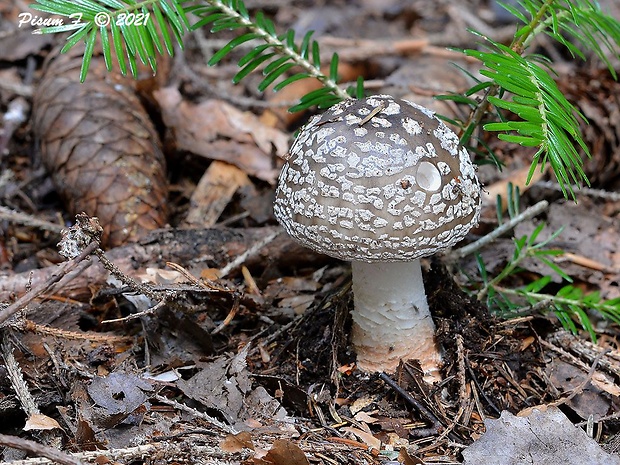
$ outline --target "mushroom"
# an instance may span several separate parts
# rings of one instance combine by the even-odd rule
[[[441,357],[434,335],[435,329],[428,306],[421,272],[420,257],[430,256],[459,242],[478,221],[480,209],[480,188],[474,167],[466,150],[459,145],[459,139],[432,111],[413,103],[386,95],[378,95],[359,100],[347,100],[314,117],[300,131],[279,176],[274,209],[275,216],[289,235],[302,244],[321,253],[352,262],[352,286],[354,299],[352,343],[357,354],[357,366],[366,372],[393,371],[401,360],[418,359],[428,379],[437,379]]]

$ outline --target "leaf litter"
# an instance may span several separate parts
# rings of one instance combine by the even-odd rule
[[[572,423],[594,422],[592,433],[599,441],[617,438],[618,356],[616,326],[607,326],[598,345],[584,344],[583,337],[560,332],[551,317],[539,315],[503,322],[490,317],[485,308],[456,286],[444,264],[436,260],[426,263],[425,280],[432,293],[429,299],[446,352],[445,381],[437,387],[421,384],[415,363],[404,363],[391,381],[357,372],[347,339],[350,280],[344,265],[301,249],[281,235],[257,251],[252,248],[274,229],[270,208],[273,183],[299,114],[291,116],[274,107],[259,117],[214,97],[164,85],[142,99],[158,103],[164,144],[170,158],[172,229],[140,237],[140,242],[111,249],[108,254],[124,273],[176,296],[175,306],[129,320],[122,319],[155,306],[156,302],[133,299],[95,260],[68,282],[49,291],[47,300],[33,301],[23,313],[29,323],[10,327],[11,343],[26,386],[45,415],[24,417],[13,383],[0,376],[0,413],[8,421],[2,432],[37,431],[37,439],[46,444],[46,428],[61,432],[57,442],[63,450],[88,454],[84,459],[101,463],[310,464],[347,464],[492,463],[502,453],[506,464],[527,449],[535,456],[542,432],[550,433],[543,446],[572,437],[568,450],[589,451],[591,457],[609,458]],[[419,33],[426,41],[419,42],[416,54],[423,54],[428,68],[446,69],[446,56],[427,46],[446,30],[461,30],[454,20],[468,21],[460,5],[405,5],[398,1],[376,7],[371,0],[358,10],[347,6],[346,23],[321,24],[325,11],[311,6],[313,20],[331,34],[348,37],[354,23],[369,40],[352,48],[372,66],[343,63],[351,81],[362,68],[368,77],[387,78],[390,91],[430,96],[438,89],[461,85],[446,72],[447,85],[417,80],[413,90],[406,74],[419,68],[418,55],[367,53],[387,38]],[[565,225],[567,236],[560,236],[558,245],[601,266],[597,270],[574,260],[565,267],[579,285],[610,297],[618,294],[618,209],[612,201],[574,204],[554,200],[548,189],[535,183],[524,196],[526,203],[545,196],[553,200],[546,216],[550,230]],[[19,222],[4,229],[0,247],[3,268],[10,270],[0,281],[4,301],[47,279],[60,258],[52,252],[57,239]],[[598,72],[579,70],[582,75],[571,90],[595,123],[585,136],[603,148],[587,168],[600,189],[614,187],[618,139],[605,121],[617,121],[613,99],[614,83]],[[8,167],[23,182],[0,188],[3,204],[31,212],[57,224],[63,207],[51,200],[25,155],[28,131],[21,129],[11,146]],[[181,228],[200,174],[213,166],[213,159],[234,164],[249,179],[216,191],[217,176],[204,183],[206,194],[194,200],[221,198],[220,207],[200,210]],[[499,145],[509,167],[489,180],[503,183],[527,164],[529,154]],[[482,252],[499,269],[511,252],[510,241],[500,241]],[[523,282],[546,271],[527,261],[517,278]],[[226,68],[203,74],[208,81],[226,82]],[[247,252],[241,263],[222,278],[219,271]],[[270,99],[294,99],[302,88],[277,94]],[[516,236],[529,233],[537,224],[525,222],[517,227]],[[196,220],[207,213],[210,229],[196,229]],[[526,421],[515,420],[509,412],[533,411]],[[562,411],[550,406],[545,416],[532,408],[559,403]],[[28,459],[7,448],[2,459]],[[167,269],[167,261],[181,265],[189,275]],[[251,89],[236,88],[221,93],[253,95]],[[515,451],[502,451],[509,438],[518,444]],[[216,281],[218,288],[205,290],[206,277]],[[41,46],[33,43],[27,51],[42,56]],[[60,223],[73,221],[67,213]],[[2,87],[3,106],[8,92]]]

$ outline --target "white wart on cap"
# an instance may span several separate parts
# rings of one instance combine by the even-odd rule
[[[429,380],[437,379],[441,356],[434,337],[435,328],[429,311],[422,279],[419,257],[431,255],[460,241],[478,220],[480,208],[480,186],[468,153],[459,144],[458,137],[427,108],[383,94],[360,100],[347,100],[315,117],[301,130],[290,151],[290,157],[284,165],[279,178],[274,209],[275,216],[290,235],[299,242],[319,252],[352,262],[352,284],[354,299],[352,341],[357,354],[357,364],[364,371],[392,371],[402,359],[418,359]]]
[[[290,151],[290,156],[281,173],[277,189],[274,211],[276,217],[291,236],[309,248],[345,260],[380,261],[403,261],[429,255],[452,246],[463,238],[479,218],[480,188],[469,155],[459,144],[458,137],[429,110],[413,103],[381,94],[361,100],[348,100],[334,106],[321,115],[315,117],[301,130]]]

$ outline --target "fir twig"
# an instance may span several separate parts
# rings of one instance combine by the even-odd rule
[[[468,49],[463,51],[466,55],[478,58],[485,67],[480,73],[492,80],[479,82],[463,95],[442,96],[445,98],[468,103],[473,107],[469,117],[462,127],[461,142],[468,147],[475,129],[479,127],[485,116],[493,107],[511,112],[520,117],[522,121],[504,121],[483,125],[486,131],[500,131],[499,137],[510,142],[537,148],[529,173],[530,179],[539,162],[543,167],[547,162],[552,166],[565,196],[574,196],[573,185],[588,184],[588,180],[582,168],[583,163],[577,147],[589,157],[589,151],[580,133],[578,119],[585,119],[565,98],[545,68],[552,64],[543,57],[526,53],[537,35],[546,34],[567,48],[574,57],[586,58],[580,47],[591,51],[606,64],[615,77],[615,71],[607,53],[620,58],[620,22],[601,11],[598,4],[589,0],[519,0],[520,9],[507,4],[501,4],[524,25],[516,31],[511,45],[506,46],[478,33],[483,40],[486,51]],[[484,89],[484,93],[479,103],[472,99],[472,95]]]
[[[36,0],[30,7],[36,10],[69,18],[69,23],[60,26],[44,27],[36,32],[43,33],[57,33],[74,31],[68,38],[62,50],[63,54],[80,42],[86,43],[80,76],[81,81],[85,80],[93,55],[97,38],[101,43],[107,70],[112,70],[112,53],[116,54],[117,64],[124,75],[129,70],[133,76],[137,76],[137,59],[151,67],[154,73],[157,69],[156,54],[167,53],[173,55],[174,49],[173,36],[179,45],[183,47],[183,36],[189,25],[182,4],[184,0],[146,0],[139,2],[131,0],[81,0],[77,2],[66,0]]]
[[[191,8],[191,12],[201,19],[190,27],[194,30],[209,25],[213,34],[223,30],[244,30],[212,56],[208,63],[213,66],[218,63],[241,45],[253,41],[258,43],[253,49],[238,60],[240,70],[233,78],[233,83],[238,83],[258,68],[262,68],[264,77],[257,87],[260,92],[265,91],[270,85],[274,85],[273,90],[277,91],[301,79],[314,78],[321,82],[322,87],[303,96],[298,104],[289,111],[299,111],[315,105],[323,109],[352,96],[338,86],[338,54],[332,54],[328,74],[324,73],[321,68],[322,62],[318,43],[312,39],[313,31],[306,33],[300,44],[296,43],[294,30],[289,29],[286,33],[277,34],[275,24],[260,11],[255,17],[251,18],[242,0],[206,0],[206,4]],[[359,96],[363,94],[363,87],[359,81],[357,89],[350,91]],[[297,67],[300,71],[289,75]]]

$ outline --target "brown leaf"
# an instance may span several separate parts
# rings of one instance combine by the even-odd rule
[[[37,430],[44,430],[59,429],[61,428],[58,422],[54,419],[48,416],[41,414],[32,414],[28,419],[23,429],[24,431]]]
[[[0,43],[0,59],[3,61],[13,61],[22,60],[41,51],[45,47],[51,45],[54,36],[50,34],[33,34],[32,29],[27,28],[16,31],[12,34],[7,34]]]
[[[288,440],[279,439],[274,441],[272,448],[269,451],[264,458],[255,460],[255,465],[309,465],[309,462],[303,451],[295,444]]]
[[[82,212],[98,217],[104,229],[103,244],[114,246],[137,239],[146,232],[163,226],[166,222],[166,206],[167,190],[165,160],[153,125],[135,93],[133,80],[107,71],[102,56],[94,55],[86,82],[79,83],[81,60],[80,50],[72,49],[71,54],[54,56],[48,64],[43,78],[35,92],[33,109],[34,131],[40,143],[41,157],[66,205],[72,215]]]
[[[508,203],[508,185],[512,184],[514,189],[518,188],[521,193],[525,192],[534,184],[544,176],[547,170],[536,170],[532,176],[531,180],[527,183],[530,167],[528,166],[514,171],[504,178],[495,182],[490,185],[484,187],[485,194],[482,198],[483,206],[489,210],[489,216],[494,217],[496,213],[497,196],[500,196],[502,208],[502,211],[506,211]]]
[[[588,378],[588,374],[578,367],[573,365],[558,358],[552,357],[545,370],[551,382],[567,395],[573,396],[564,403],[571,408],[583,419],[587,419],[591,416],[594,421],[600,421],[613,407],[609,398],[596,383],[592,377],[584,387],[583,384]]]
[[[405,448],[401,448],[399,452],[398,460],[404,465],[423,465],[424,463],[423,461],[418,458],[414,456],[409,455]]]
[[[287,152],[289,143],[288,135],[278,130],[264,125],[252,114],[243,112],[222,101],[216,100],[208,100],[195,105],[184,100],[176,88],[165,88],[153,93],[161,107],[165,124],[174,131],[177,149],[184,150],[215,160],[225,161],[235,165],[250,175],[257,177],[273,184],[278,174],[272,153],[282,158]]]
[[[97,441],[94,429],[92,427],[89,422],[82,418],[78,418],[76,422],[76,429],[74,435],[75,442],[80,450],[90,450],[88,451],[96,450],[99,446],[103,447],[105,445]]]
[[[238,168],[230,164],[219,161],[213,161],[205,172],[193,193],[190,199],[190,208],[184,222],[184,226],[193,227],[210,227],[215,225],[222,212],[223,212],[237,190],[242,186],[251,184],[246,174]]]
[[[342,432],[343,431],[351,433],[355,435],[369,447],[380,451],[381,445],[381,441],[372,434],[370,432],[364,431],[358,428],[354,427],[346,427],[342,428]]]
[[[242,449],[254,449],[251,435],[248,431],[244,431],[234,435],[232,434],[227,435],[225,439],[220,443],[220,447],[222,451],[229,453],[236,453],[241,452]]]

